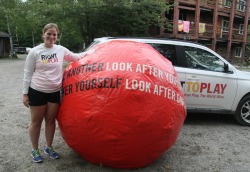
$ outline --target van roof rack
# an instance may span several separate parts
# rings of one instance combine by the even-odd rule
[[[104,38],[111,39],[150,39],[163,40],[176,41],[181,42],[192,43],[200,45],[202,45],[202,44],[188,40],[176,39],[169,38],[155,37],[138,37],[122,36],[119,36],[115,37],[106,37]]]

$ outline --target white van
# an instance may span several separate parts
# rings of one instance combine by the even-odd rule
[[[150,44],[172,63],[178,75],[180,81],[182,85],[186,100],[187,108],[187,112],[204,113],[233,114],[236,120],[242,125],[250,126],[250,72],[245,72],[237,70],[237,69],[222,57],[212,50],[200,44],[178,40],[155,38],[126,38],[105,37],[101,38],[96,38],[92,43],[85,51],[97,44],[99,44],[114,40],[127,40],[140,42]]]

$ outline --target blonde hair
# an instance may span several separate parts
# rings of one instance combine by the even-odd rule
[[[57,32],[58,35],[59,33],[59,29],[57,24],[53,23],[49,23],[45,25],[43,29],[43,35],[48,29],[53,28],[55,28]]]

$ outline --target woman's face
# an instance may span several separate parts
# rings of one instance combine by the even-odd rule
[[[57,34],[58,34],[56,29],[54,28],[50,28],[43,34],[44,42],[45,46],[48,48],[54,47],[53,46],[53,44],[56,42],[57,38]]]

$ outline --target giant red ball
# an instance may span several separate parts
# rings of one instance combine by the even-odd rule
[[[121,41],[116,40],[98,45],[90,49],[85,57],[76,62],[69,64],[65,70],[63,78],[63,98],[58,117],[58,122],[62,136],[68,145],[86,160],[92,163],[117,168],[124,168],[131,169],[147,166],[159,157],[176,142],[177,138],[186,116],[185,101],[180,82],[174,69],[171,63],[153,48],[149,45],[143,43],[128,41]]]

